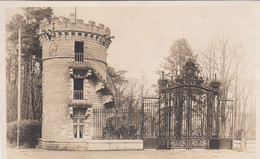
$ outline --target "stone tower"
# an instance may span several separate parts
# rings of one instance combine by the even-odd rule
[[[89,21],[87,25],[81,19],[76,19],[73,13],[68,19],[64,18],[53,18],[51,22],[45,21],[40,25],[39,32],[39,39],[42,46],[43,75],[42,82],[43,99],[42,130],[42,148],[47,149],[54,149],[87,150],[89,141],[93,140],[93,117],[92,108],[104,108],[108,105],[113,104],[113,89],[108,83],[106,72],[107,65],[106,60],[107,50],[111,42],[110,38],[110,30],[102,24],[96,25],[94,21]]]

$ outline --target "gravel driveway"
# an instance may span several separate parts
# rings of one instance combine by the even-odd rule
[[[55,151],[51,150],[33,149],[21,149],[7,148],[7,159],[163,159],[167,158],[180,159],[248,159],[255,159],[255,151],[250,151],[248,150],[243,152],[234,150],[150,150],[128,151]]]

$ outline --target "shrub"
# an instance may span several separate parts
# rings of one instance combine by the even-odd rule
[[[27,148],[34,148],[37,143],[37,138],[41,137],[41,124],[39,121],[25,120],[21,120],[19,124],[20,136],[20,146],[23,146]],[[16,144],[17,140],[17,123],[18,122],[15,121],[7,123],[7,141],[11,144]]]
[[[103,128],[103,139],[137,139],[137,130],[138,130],[136,125],[132,124],[128,124],[124,122],[123,122],[121,117],[117,118],[116,119],[117,121],[121,121],[116,124],[118,125],[115,125],[115,119],[116,118],[112,117],[106,120],[106,124]]]

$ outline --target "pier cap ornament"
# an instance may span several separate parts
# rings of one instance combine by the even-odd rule
[[[183,67],[179,75],[175,78],[176,84],[180,84],[197,85],[201,85],[205,82],[204,81],[197,66],[196,65],[192,60],[193,59],[189,59],[189,60]]]
[[[171,88],[182,85],[186,85],[203,87],[209,89],[211,89],[215,96],[219,94],[219,90],[221,83],[215,79],[209,83],[205,82],[201,75],[200,71],[196,65],[196,63],[191,60],[193,59],[189,59],[186,63],[182,68],[180,72],[175,79],[174,81],[173,78],[170,80],[165,79],[164,74],[164,72],[162,72],[162,77],[158,80],[159,88],[161,91],[165,91],[167,88]]]
[[[166,88],[168,81],[169,80],[165,79],[164,71],[162,71],[162,75],[161,79],[158,80],[159,88],[160,91],[165,91],[166,89]]]
[[[215,76],[215,80],[213,80],[210,84],[212,88],[214,95],[218,95],[219,93],[219,88],[221,84],[220,82],[216,80],[216,74]]]

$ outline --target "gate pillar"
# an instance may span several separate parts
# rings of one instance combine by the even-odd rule
[[[158,130],[157,148],[160,149],[165,149],[169,148],[169,143],[167,139],[167,131],[168,119],[167,121],[168,114],[166,109],[168,108],[167,104],[166,95],[166,87],[168,83],[168,81],[169,80],[165,79],[164,72],[163,70],[161,79],[158,80],[159,88],[159,112],[158,110],[159,116],[159,120],[158,124],[159,132]]]

